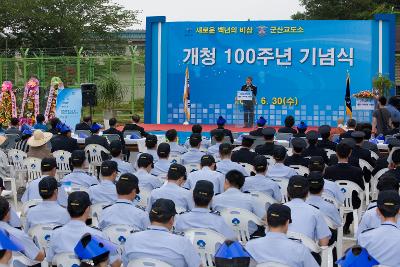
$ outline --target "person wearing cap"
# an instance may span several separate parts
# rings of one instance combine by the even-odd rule
[[[157,200],[150,206],[149,217],[151,224],[145,231],[137,232],[130,235],[124,245],[123,253],[122,257],[124,266],[127,266],[130,261],[141,258],[150,258],[159,260],[165,262],[174,267],[201,267],[201,260],[197,252],[189,239],[179,234],[175,234],[171,232],[174,224],[176,212],[175,205],[173,201],[169,199],[164,199],[162,198]]]
[[[109,259],[110,252],[115,251],[118,249],[117,245],[108,240],[95,235],[89,234],[84,234],[77,244],[74,249],[75,255],[81,260],[80,267],[107,267]]]
[[[232,145],[227,143],[223,143],[225,144],[221,144],[219,148],[219,152],[221,160],[216,164],[216,170],[224,175],[231,170],[236,170],[240,172],[245,176],[249,176],[249,174],[247,170],[240,164],[231,160],[232,150]]]
[[[329,149],[333,151],[336,151],[336,143],[331,141],[330,139],[331,131],[331,127],[328,125],[323,125],[318,127],[318,132],[322,140],[318,140],[317,145],[317,147],[325,149]]]
[[[0,196],[0,229],[7,231],[10,235],[14,236],[17,241],[21,244],[23,248],[22,253],[31,260],[35,260],[39,262],[43,261],[45,258],[45,252],[38,248],[30,236],[23,231],[19,229],[13,227],[8,223],[10,219],[10,209],[11,207],[9,203],[5,198]]]
[[[257,129],[249,132],[249,135],[256,137],[262,137],[263,135],[262,130],[263,130],[266,123],[266,121],[264,117],[262,116],[260,117],[259,118],[256,123],[257,125]]]
[[[215,231],[221,234],[226,238],[232,240],[236,240],[237,236],[234,232],[226,223],[224,219],[220,216],[219,212],[210,211],[210,205],[215,194],[214,187],[213,183],[207,180],[198,180],[195,185],[193,189],[193,198],[195,206],[191,211],[185,212],[181,214],[176,217],[175,226],[175,231],[183,232],[189,229],[198,228],[210,229]]]
[[[152,169],[154,168],[153,157],[153,156],[147,153],[142,153],[141,155],[140,153],[137,163],[138,170],[134,174],[139,180],[139,187],[143,190],[149,192],[156,188],[158,188],[162,186],[162,182],[155,176],[151,174]]]
[[[338,202],[336,203],[344,203],[345,197],[344,193],[343,193],[338,185],[333,181],[329,180],[324,177],[324,189],[324,193],[333,198]],[[322,157],[311,157],[310,159],[310,163],[308,167],[310,172],[318,172],[322,174],[324,176],[325,164],[323,161]]]
[[[72,152],[70,160],[70,165],[72,165],[73,169],[71,173],[66,175],[62,180],[63,184],[67,184],[70,183],[74,185],[77,185],[89,188],[90,186],[99,184],[99,182],[97,178],[89,173],[85,170],[85,166],[86,156],[85,151],[81,150],[76,150]]]
[[[193,163],[200,163],[201,157],[206,154],[200,150],[201,142],[202,142],[202,138],[200,134],[192,133],[189,140],[190,146],[188,152],[184,153],[181,158],[181,162],[183,165]]]
[[[117,193],[115,183],[118,171],[118,166],[116,162],[111,160],[107,160],[102,162],[100,169],[101,175],[101,180],[99,184],[91,186],[89,189],[89,193],[91,200],[92,204],[103,203],[114,203],[117,199]]]
[[[133,202],[139,192],[139,182],[137,177],[129,173],[125,173],[120,176],[120,178],[116,184],[116,188],[118,196],[117,200],[114,204],[104,207],[100,215],[99,222],[99,228],[103,229],[109,226],[114,225],[128,225],[138,230],[145,230],[150,224],[148,216],[146,212],[141,209],[136,207]]]
[[[158,199],[163,198],[167,199],[171,199],[179,209],[186,211],[192,209],[194,205],[190,191],[182,187],[186,181],[187,178],[186,169],[183,165],[175,163],[171,165],[167,174],[167,182],[162,187],[154,189],[151,193],[148,202],[147,210],[149,210],[154,202]]]
[[[75,150],[78,150],[79,148],[77,143],[77,139],[71,137],[71,133],[72,129],[67,125],[64,123],[59,123],[57,126],[58,131],[60,134],[54,136],[51,140],[51,148],[52,146],[51,152],[62,150],[67,151],[71,153]]]
[[[200,165],[202,169],[189,173],[188,178],[184,186],[185,188],[189,189],[193,189],[199,180],[207,180],[213,184],[213,191],[217,194],[224,192],[224,186],[225,178],[223,174],[219,172],[215,171],[216,167],[216,163],[214,157],[211,155],[204,155],[201,159]]]
[[[102,136],[99,135],[100,131],[103,127],[103,126],[97,123],[93,123],[91,126],[90,130],[92,134],[92,135],[86,138],[85,139],[85,147],[90,144],[95,144],[99,145],[103,147],[109,151],[110,150],[109,143],[106,137]],[[102,156],[103,160],[108,159],[108,155],[106,153],[102,152]]]
[[[297,126],[297,132],[299,133],[294,134],[293,137],[301,138],[305,138],[306,136],[306,132],[308,127],[306,123],[303,121],[301,121]]]
[[[23,246],[17,239],[17,238],[9,234],[6,230],[2,229],[0,229],[0,267],[10,267],[10,265],[12,258],[12,252],[14,251],[16,252],[23,251]]]
[[[288,115],[285,119],[284,122],[285,126],[280,128],[278,131],[280,133],[288,133],[297,134],[297,130],[292,127],[295,125],[295,120],[293,116],[292,115]]]
[[[266,176],[272,178],[286,178],[288,179],[297,174],[296,170],[290,167],[284,165],[284,163],[287,153],[286,148],[282,146],[276,146],[275,150],[274,151],[273,156],[275,160],[275,163],[271,166],[268,169]]]
[[[272,204],[267,211],[267,221],[269,230],[264,237],[251,240],[246,244],[245,249],[251,256],[253,260],[250,266],[267,262],[275,262],[287,265],[293,267],[317,267],[319,266],[311,254],[309,249],[301,243],[301,241],[288,238],[286,235],[292,221],[291,210],[290,208],[282,204]]]
[[[262,129],[262,133],[265,140],[265,144],[261,145],[259,145],[255,148],[255,152],[260,155],[268,155],[272,156],[277,145],[274,144],[274,138],[276,131],[274,128],[269,127]]]
[[[11,118],[9,126],[5,131],[5,134],[12,134],[21,135],[21,132],[19,128],[19,119],[14,117],[15,118]]]
[[[382,169],[388,168],[389,164],[389,157],[396,150],[400,147],[400,140],[396,138],[390,138],[387,140],[389,156],[383,156],[382,156],[377,160],[376,161],[375,166],[371,174],[374,175]],[[392,163],[392,161],[390,158],[390,163]]]
[[[92,121],[92,117],[90,116],[85,116],[84,118],[83,116],[83,121],[80,123],[76,124],[75,129],[76,130],[83,130],[90,131],[91,129]]]
[[[367,209],[363,215],[359,224],[358,228],[357,237],[365,230],[379,227],[381,223],[381,220],[377,212],[377,201],[373,199]],[[399,185],[398,181],[396,177],[392,175],[386,175],[380,179],[377,185],[378,192],[388,191],[387,190],[399,191]],[[397,225],[400,227],[400,222],[398,221]]]
[[[257,155],[254,159],[253,167],[256,174],[255,176],[250,176],[245,179],[245,182],[242,188],[242,192],[261,192],[266,194],[270,196],[276,200],[276,201],[281,202],[282,198],[282,195],[278,184],[271,179],[266,176],[268,165],[267,159],[261,155]]]
[[[310,131],[308,132],[307,132],[306,136],[308,143],[308,147],[304,150],[303,155],[304,157],[321,156],[324,160],[325,163],[328,164],[329,160],[327,153],[324,149],[317,146],[318,136],[318,132],[316,131]]]
[[[157,152],[157,146],[158,140],[156,135],[148,134],[146,137],[145,141],[146,151],[144,151],[148,154],[152,155],[154,163],[158,161],[159,158]],[[140,152],[137,156],[136,163],[138,159],[139,158],[141,154]]]
[[[305,202],[309,191],[309,181],[304,176],[296,175],[289,180],[288,189],[287,187],[288,196],[291,200],[284,204],[291,209],[293,222],[289,225],[289,229],[291,232],[295,232],[303,234],[315,241],[321,246],[327,246],[330,238],[332,234],[328,226],[323,218],[323,213],[318,209],[310,205]]]
[[[122,142],[118,140],[115,140],[110,143],[110,153],[112,157],[110,160],[116,162],[118,166],[118,172],[121,173],[132,173],[135,171],[132,164],[127,162],[122,159],[122,153],[123,149]]]
[[[123,129],[123,132],[128,131],[136,131],[140,132],[140,133],[142,137],[146,137],[149,135],[144,129],[144,128],[139,125],[140,120],[140,116],[136,114],[135,113],[132,117],[132,122],[125,125]]]
[[[366,161],[373,167],[375,166],[375,161],[376,160],[371,157],[371,152],[368,150],[362,147],[364,140],[365,133],[361,131],[354,131],[351,135],[355,142],[355,146],[353,147],[351,155],[349,160],[352,165],[357,167],[361,166],[359,164],[359,159],[362,159]]]
[[[306,141],[302,138],[301,138],[296,137],[291,140],[291,142],[293,149],[293,155],[291,156],[287,156],[284,161],[285,166],[298,165],[308,167],[309,163],[309,159],[305,158],[302,154],[305,149],[307,145]]]
[[[39,188],[39,183],[43,178],[48,176],[55,177],[57,164],[56,163],[56,159],[52,157],[48,158],[43,158],[41,162],[41,171],[42,175],[38,178],[31,181],[26,184],[26,189],[21,198],[21,202],[24,203],[30,200],[37,199],[41,199]],[[61,206],[66,207],[67,205],[67,200],[68,196],[66,192],[62,186],[58,190],[58,194],[57,201]]]
[[[86,234],[96,235],[104,239],[108,239],[100,230],[87,226],[85,222],[89,219],[91,202],[88,192],[78,191],[71,193],[68,198],[68,205],[67,209],[71,219],[68,223],[61,227],[54,229],[51,235],[49,245],[46,251],[46,258],[48,262],[52,262],[53,258],[58,254],[65,253],[74,253],[74,249],[82,237]],[[110,259],[109,261],[112,267],[119,267],[121,263],[120,257],[116,251],[112,251],[110,254]]]
[[[372,129],[372,127],[371,124],[364,123],[363,125],[362,132],[364,132],[364,139],[362,144],[361,147],[370,151],[372,151],[376,153],[377,155],[381,155],[380,154],[378,147],[376,143],[370,142],[371,136],[371,130],[369,127],[370,125]]]
[[[29,151],[29,145],[27,144],[28,140],[33,134],[33,132],[30,126],[26,124],[25,124],[21,126],[22,136],[21,134],[21,139],[15,143],[14,148],[15,149],[20,150],[26,153]]]
[[[157,150],[157,154],[159,158],[159,159],[156,163],[155,161],[154,167],[151,172],[151,174],[156,175],[154,176],[166,177],[167,174],[171,163],[169,159],[170,151],[170,145],[167,143],[162,143],[158,146]]]
[[[392,175],[397,178],[398,182],[400,182],[400,150],[396,149],[398,150],[394,150],[392,154],[391,152],[391,162],[389,165],[389,170],[382,175],[380,179],[383,178],[384,175]]]
[[[218,129],[219,130],[215,130],[214,133],[213,137],[215,141],[215,144],[208,147],[207,154],[212,155],[215,157],[216,156],[219,154],[219,147],[224,141],[224,135],[223,131]]]
[[[309,182],[309,194],[307,198],[306,203],[307,203],[320,210],[324,216],[329,218],[334,224],[335,228],[339,228],[342,224],[342,220],[338,210],[334,204],[327,201],[322,198],[322,194],[324,190],[325,181],[324,181],[322,173],[318,172],[310,172],[307,178]]]
[[[219,118],[217,120],[217,128],[210,131],[210,134],[211,138],[215,135],[215,131],[222,130],[225,137],[226,136],[230,138],[231,145],[232,143],[233,145],[234,139],[231,130],[227,129],[224,127],[226,123],[226,119],[221,116],[219,116]]]
[[[200,147],[205,150],[209,148],[211,145],[211,140],[208,139],[203,136],[202,137],[202,139]],[[202,127],[200,124],[194,124],[192,127],[192,133],[194,134],[198,134],[202,135]],[[184,144],[184,147],[188,150],[189,150],[191,146],[190,145],[190,138],[188,138]]]
[[[11,207],[10,212],[10,217],[9,224],[13,227],[20,229],[22,228],[22,226],[20,218],[13,207]],[[2,195],[2,192],[6,190],[3,179],[0,176],[0,195]]]
[[[185,147],[178,144],[178,134],[176,130],[174,129],[168,129],[170,130],[166,131],[165,136],[168,141],[168,143],[170,146],[170,152],[172,153],[183,154],[187,152],[187,150]]]
[[[50,150],[48,144],[53,135],[52,134],[47,132],[43,132],[40,130],[35,130],[32,136],[28,139],[27,143],[29,146],[29,150],[27,154],[28,157],[33,157],[41,159],[49,157],[53,157]]]
[[[245,163],[253,165],[255,156],[258,154],[251,150],[251,148],[254,142],[255,138],[252,136],[248,135],[244,135],[242,138],[242,145],[240,149],[233,152],[231,158],[232,162]]]
[[[366,249],[370,254],[373,257],[378,261],[380,265],[391,266],[400,266],[400,256],[398,248],[398,242],[400,239],[400,230],[398,227],[398,222],[400,203],[400,197],[398,191],[381,191],[378,196],[377,207],[376,211],[381,220],[381,225],[374,229],[369,229],[362,232],[358,237],[358,244]]]
[[[254,197],[241,191],[243,186],[245,182],[245,178],[242,173],[236,170],[232,170],[227,173],[225,177],[224,192],[214,197],[211,205],[213,210],[220,211],[226,208],[242,208],[248,210],[256,215],[262,219],[265,214],[265,207],[256,201]],[[257,226],[253,223],[250,223],[249,226],[250,234],[253,234],[257,230]]]
[[[57,203],[58,189],[58,182],[54,177],[48,176],[42,179],[39,183],[39,193],[43,200],[42,202],[35,206],[28,209],[26,217],[26,221],[24,229],[27,233],[30,228],[40,224],[45,225],[49,224],[62,225],[66,224],[70,219],[70,217],[66,209],[62,207]]]

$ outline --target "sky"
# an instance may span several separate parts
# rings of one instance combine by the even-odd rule
[[[225,20],[283,20],[290,19],[290,16],[298,11],[302,11],[298,0],[197,0],[199,1],[191,0],[115,0],[113,1],[129,9],[140,10],[142,11],[139,17],[141,23],[133,26],[132,29],[145,29],[145,24],[146,16],[166,16],[167,21],[202,21]]]

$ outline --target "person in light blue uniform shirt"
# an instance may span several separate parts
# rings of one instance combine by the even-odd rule
[[[297,172],[292,168],[284,165],[284,161],[286,157],[286,150],[287,149],[282,146],[276,146],[274,149],[273,156],[275,160],[275,164],[269,167],[266,176],[272,178],[286,178],[288,179],[295,175],[297,175]]]
[[[215,231],[223,235],[226,239],[233,240],[237,240],[237,235],[233,231],[226,223],[224,219],[220,216],[219,212],[211,211],[210,208],[210,204],[212,201],[214,194],[214,186],[212,182],[205,180],[199,180],[195,185],[193,192],[193,199],[195,204],[195,208],[188,212],[181,214],[176,217],[175,225],[175,229],[180,232],[183,232],[189,229],[198,228],[210,229]]]
[[[282,198],[282,195],[278,184],[266,176],[267,169],[268,163],[266,157],[261,155],[259,155],[254,158],[254,170],[257,174],[254,176],[250,176],[245,179],[245,182],[242,188],[242,192],[261,192],[266,194],[270,196],[276,200],[276,201],[281,202]]]
[[[5,198],[0,196],[0,229],[7,231],[10,235],[14,236],[19,243],[24,247],[22,253],[31,260],[35,260],[40,262],[44,260],[45,256],[45,252],[38,247],[28,235],[23,231],[19,229],[13,227],[9,224],[10,216],[10,205]]]
[[[291,209],[292,218],[293,222],[289,226],[289,231],[303,234],[313,240],[319,243],[320,246],[327,246],[332,234],[323,218],[323,214],[316,208],[306,203],[305,201],[309,191],[309,182],[304,176],[296,175],[289,180],[288,189],[288,195],[291,200],[285,204]]]
[[[58,228],[54,229],[51,235],[49,245],[46,251],[46,258],[48,262],[52,262],[55,256],[62,253],[74,253],[74,249],[84,234],[89,234],[98,236],[105,239],[108,239],[102,232],[97,229],[89,227],[85,223],[89,217],[91,201],[87,192],[79,191],[71,193],[68,198],[68,205],[67,209],[72,219],[66,224]],[[113,267],[119,267],[121,263],[120,257],[116,251],[110,253],[109,263]]]
[[[69,183],[76,185],[82,186],[88,188],[93,185],[95,185],[99,184],[99,183],[98,179],[94,176],[89,174],[88,172],[84,170],[84,165],[86,160],[86,156],[84,151],[82,150],[76,150],[71,153],[71,156],[70,161],[73,167],[73,171],[62,179],[63,184],[65,185]]]
[[[102,162],[102,164],[100,168],[101,172],[101,176],[102,176],[100,184],[89,187],[89,193],[91,200],[92,204],[105,203],[114,203],[117,199],[117,193],[115,184],[115,180],[117,176],[117,163],[113,161],[107,160]]]
[[[153,162],[157,162],[159,158],[158,159],[157,148],[157,144],[158,140],[156,135],[147,135],[145,141],[146,150],[145,153],[152,155],[153,159]],[[137,157],[135,162],[137,163],[137,161],[142,153],[138,153]]]
[[[215,144],[210,146],[207,151],[207,154],[214,155],[212,156],[219,154],[219,147],[223,142],[224,138],[224,134],[223,130],[219,129],[216,129],[214,132],[214,138],[216,143]]]
[[[342,225],[342,220],[338,209],[335,205],[324,200],[321,196],[323,192],[324,184],[324,180],[321,172],[311,172],[307,178],[309,182],[309,195],[306,201],[307,203],[320,210],[324,216],[328,217],[332,221],[334,225],[333,225],[335,229]]]
[[[121,141],[117,140],[115,140],[110,143],[110,152],[112,157],[111,160],[112,161],[116,162],[118,166],[118,171],[120,174],[127,173],[134,173],[134,169],[132,164],[122,160],[122,153],[123,147]]]
[[[179,154],[183,154],[187,152],[187,149],[184,147],[178,144],[178,134],[176,130],[174,129],[169,129],[165,134],[167,141],[168,139],[168,143],[170,146],[170,152],[173,153]]]
[[[381,220],[378,214],[377,209],[377,201],[372,201],[363,215],[359,224],[358,228],[357,237],[365,230],[379,227],[381,223]],[[388,175],[381,178],[377,185],[377,189],[381,192],[389,190],[399,191],[399,184],[397,179],[395,175]],[[400,223],[398,220],[398,225],[400,228]]]
[[[150,258],[159,260],[165,262],[174,267],[201,267],[201,260],[196,250],[188,238],[178,234],[171,233],[174,223],[176,212],[174,201],[167,199],[158,199],[150,208],[149,218],[152,224],[144,231],[131,234],[124,245],[123,253],[122,257],[124,266],[128,266],[128,263],[133,260],[143,258]]]
[[[24,203],[30,200],[37,199],[41,199],[41,197],[39,193],[39,186],[38,188],[39,183],[43,178],[48,176],[55,177],[56,173],[56,166],[57,168],[56,159],[54,158],[44,158],[41,162],[41,168],[42,176],[38,178],[33,180],[27,184],[26,190],[21,198],[21,202]],[[61,206],[66,207],[67,205],[67,200],[68,196],[63,187],[60,187],[59,189],[57,201]]]
[[[389,266],[400,266],[400,255],[398,247],[398,243],[400,239],[400,230],[398,227],[398,220],[400,205],[400,197],[398,191],[387,190],[379,193],[377,204],[377,213],[381,220],[381,225],[374,229],[369,229],[362,232],[358,238],[358,244],[366,249],[372,257],[378,261],[380,265]]]
[[[39,191],[41,198],[42,196],[43,201],[36,206],[30,208],[27,213],[26,218],[25,231],[28,232],[30,228],[34,227],[35,225],[44,224],[44,225],[48,224],[63,225],[70,221],[70,217],[66,209],[60,206],[57,202],[58,188],[58,184],[57,180],[53,177],[44,177],[39,183]]]
[[[240,208],[245,209],[253,213],[259,217],[259,218],[263,218],[266,212],[265,207],[257,202],[255,198],[254,198],[249,194],[244,193],[240,191],[245,181],[245,178],[242,173],[236,170],[232,170],[227,173],[225,177],[225,192],[218,195],[214,197],[212,204],[212,209],[217,211],[221,211],[226,208]],[[254,223],[250,223],[249,226],[250,233],[252,234],[258,229]]]
[[[217,163],[217,171],[218,171],[225,175],[230,171],[232,170],[236,170],[240,172],[245,176],[249,176],[249,174],[247,170],[241,165],[231,160],[232,150],[232,145],[228,143],[224,143],[226,144],[221,144],[219,148],[219,152],[221,159],[222,160]]]
[[[138,230],[145,230],[150,224],[149,218],[147,213],[141,209],[136,207],[133,203],[133,201],[139,192],[138,178],[132,174],[126,173],[121,175],[116,185],[116,189],[118,194],[118,198],[115,203],[109,206],[104,207],[100,215],[99,223],[99,227],[102,229],[112,225],[128,225]]]
[[[144,153],[139,156],[138,162],[137,160],[138,170],[134,175],[139,179],[139,186],[141,189],[149,192],[156,188],[157,188],[161,187],[163,183],[158,178],[153,175],[150,174],[150,173],[154,166],[153,159],[152,155],[145,153]]]
[[[211,141],[202,135],[202,127],[200,124],[196,124],[192,126],[192,134],[199,134],[201,137],[201,142],[200,147],[202,151],[204,151],[208,149],[211,145]],[[189,150],[191,146],[190,145],[190,138],[185,142],[184,147],[188,150]]]
[[[170,145],[167,143],[162,143],[158,146],[157,153],[160,159],[154,164],[154,168],[151,170],[151,174],[161,177],[166,177],[167,174],[171,163],[169,160],[170,150]]]
[[[152,205],[156,200],[161,198],[170,199],[174,202],[176,206],[179,210],[186,211],[191,210],[194,206],[193,200],[190,191],[181,187],[185,183],[186,179],[186,171],[185,167],[179,164],[172,164],[168,172],[167,177],[167,183],[161,187],[153,190],[149,198],[148,203],[147,210],[149,211]]]
[[[11,207],[10,212],[10,219],[9,224],[13,227],[20,229],[22,228],[22,226],[20,218],[13,207]],[[3,190],[6,190],[3,179],[0,176],[0,195],[2,194]]]
[[[273,204],[268,208],[267,215],[267,222],[269,226],[269,230],[264,237],[251,240],[245,246],[246,251],[252,256],[252,260],[250,266],[255,266],[262,263],[269,262],[281,263],[291,267],[318,267],[319,265],[315,260],[307,247],[302,244],[300,240],[289,239],[286,234],[288,233],[289,226],[292,221],[290,208],[281,204]]]
[[[202,139],[200,134],[191,134],[189,141],[190,145],[189,151],[182,155],[181,160],[182,165],[193,163],[200,163],[201,157],[206,153],[199,151]]]
[[[214,157],[211,155],[204,155],[201,159],[201,169],[190,173],[184,187],[190,190],[194,187],[199,180],[207,180],[213,183],[215,195],[224,192],[224,186],[225,178],[223,174],[219,172],[215,171],[216,165]]]

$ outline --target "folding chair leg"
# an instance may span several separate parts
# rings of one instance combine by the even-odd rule
[[[358,227],[359,221],[358,210],[354,210],[353,213],[353,224],[354,234],[354,238],[357,238]]]
[[[337,252],[337,257],[338,259],[342,257],[343,249],[343,226],[340,226],[337,230],[337,240],[336,244]]]

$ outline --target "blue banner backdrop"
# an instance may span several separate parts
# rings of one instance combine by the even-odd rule
[[[150,53],[151,58],[146,63],[146,77],[149,69],[153,71],[146,83],[146,123],[183,123],[185,119],[183,103],[183,93],[185,81],[185,71],[188,66],[190,81],[191,123],[214,124],[219,115],[225,116],[228,124],[240,124],[243,118],[235,113],[234,105],[236,92],[244,85],[247,76],[253,77],[253,82],[258,88],[256,111],[256,117],[263,115],[267,120],[267,125],[282,125],[285,117],[289,114],[293,115],[297,121],[303,120],[310,125],[335,124],[338,117],[345,117],[344,99],[347,74],[351,79],[351,93],[372,89],[372,80],[379,70],[378,21],[271,21],[219,22],[160,22],[158,28],[156,23],[148,23],[147,31],[153,31],[152,41],[147,40],[146,59]],[[389,31],[382,28],[382,73],[391,74],[389,45],[392,37]],[[371,111],[358,111],[354,109],[353,116],[360,121],[370,121]],[[153,47],[162,46],[158,50]],[[355,106],[355,100],[351,103]]]
[[[69,126],[75,131],[75,125],[80,122],[81,113],[82,105],[82,94],[80,88],[66,88],[58,92],[57,98],[56,111],[56,115],[61,121]]]

